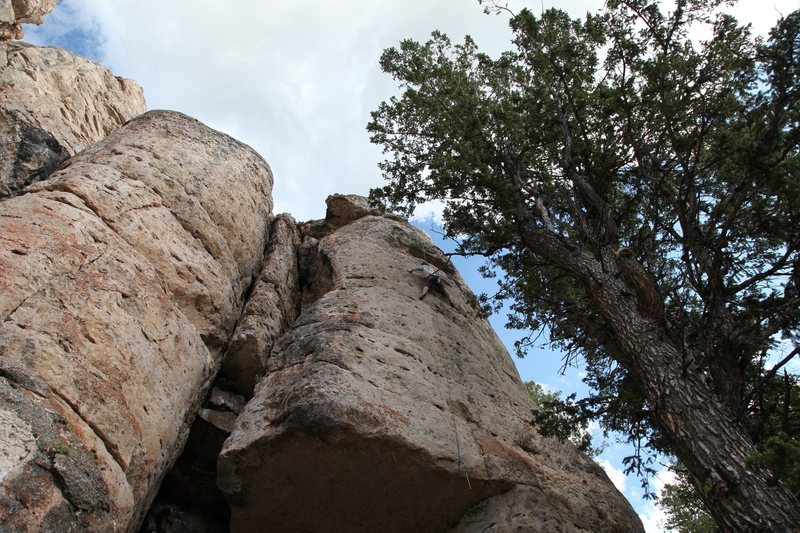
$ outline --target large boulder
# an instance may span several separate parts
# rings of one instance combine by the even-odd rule
[[[36,184],[23,194],[0,202],[0,419],[6,429],[0,461],[0,521],[12,531],[135,531],[164,474],[182,448],[191,423],[212,382],[242,306],[244,296],[261,263],[268,232],[272,181],[270,169],[252,149],[177,112],[150,112],[138,118],[73,159],[47,181]]]
[[[0,43],[0,198],[14,193],[30,183],[46,178],[66,159],[100,140],[132,118],[146,112],[146,106],[142,89],[135,82],[115,76],[106,68],[67,51],[56,48],[42,48],[19,42]]]
[[[421,232],[402,220],[372,215],[365,207],[358,216],[313,225],[300,250],[301,284],[306,295],[300,316],[273,348],[267,362],[267,370],[225,444],[218,463],[218,484],[231,504],[231,531],[433,531],[486,531],[493,523],[508,526],[497,531],[643,531],[637,516],[600,467],[569,445],[541,437],[533,426],[533,404],[506,350],[482,315],[479,304],[444,254]],[[347,197],[338,197],[335,204],[340,210]]]
[[[25,23],[32,24],[41,24],[44,16],[52,10],[59,0],[0,0],[0,40],[19,39],[23,38],[23,30],[21,24]]]

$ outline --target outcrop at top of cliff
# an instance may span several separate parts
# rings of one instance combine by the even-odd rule
[[[115,76],[106,68],[65,50],[49,47],[39,47],[19,42],[0,43],[0,198],[14,193],[30,183],[46,178],[60,164],[70,156],[101,140],[132,118],[147,111],[142,88],[133,81]]]
[[[25,23],[32,24],[41,24],[44,16],[52,10],[59,0],[0,0],[0,41],[12,39],[20,39],[24,36],[21,24]]]
[[[31,186],[25,194],[0,201],[0,418],[5,430],[0,441],[0,522],[12,531],[126,531],[137,527],[163,476],[181,450],[192,421],[211,384],[243,304],[243,298],[261,264],[270,221],[272,177],[269,167],[252,149],[177,112],[152,112],[142,115],[72,159],[47,180]]]
[[[237,422],[219,457],[218,483],[231,504],[231,532],[255,531],[266,524],[277,531],[483,531],[494,524],[498,531],[642,531],[639,519],[599,466],[567,444],[541,437],[532,426],[533,404],[507,352],[483,316],[477,301],[446,256],[422,232],[400,218],[375,214],[361,197],[330,197],[327,220],[303,226],[304,241],[300,249],[300,284],[304,294],[302,311],[290,330],[278,339],[266,361],[266,373]]]

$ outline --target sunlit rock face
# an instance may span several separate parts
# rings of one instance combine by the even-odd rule
[[[25,23],[32,24],[41,24],[44,16],[52,10],[59,0],[0,0],[0,41],[4,41],[12,39],[21,39],[23,36],[23,30],[21,24]]]
[[[300,299],[298,264],[298,250],[300,242],[300,233],[293,218],[286,214],[277,216],[273,223],[264,265],[253,286],[226,353],[220,377],[228,382],[232,390],[248,398],[252,397],[255,384],[266,371],[266,363],[273,345],[295,319],[299,311]]]
[[[66,159],[102,139],[131,119],[147,111],[144,96],[141,86],[130,80],[114,76],[108,69],[70,52],[52,47],[38,47],[18,42],[0,42],[0,198],[14,194],[29,184],[46,178]]]
[[[509,525],[504,531],[642,531],[637,516],[598,466],[569,446],[540,437],[532,426],[532,403],[505,349],[483,316],[476,300],[450,262],[423,233],[399,219],[371,214],[340,196],[329,200],[329,220],[303,226],[305,239],[300,250],[300,285],[305,294],[302,311],[290,330],[277,341],[267,361],[266,374],[238,420],[219,457],[218,484],[231,503],[231,531],[254,531],[264,524],[281,531],[483,531],[494,523]],[[412,272],[424,261],[439,277],[437,284]],[[336,213],[351,213],[336,221]]]
[[[270,221],[272,176],[268,165],[250,148],[177,112],[153,112],[143,115],[71,160],[48,180],[34,185],[23,195],[0,201],[0,416],[14,430],[2,443],[7,452],[0,456],[0,518],[11,531],[121,531],[135,529],[166,472],[183,447],[191,423],[214,378],[252,280],[261,264]]]

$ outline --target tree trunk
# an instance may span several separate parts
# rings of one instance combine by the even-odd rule
[[[523,224],[523,236],[530,249],[553,264],[571,272],[586,288],[593,302],[612,326],[615,338],[628,359],[627,369],[641,380],[657,426],[668,438],[677,457],[686,467],[694,484],[719,526],[726,531],[800,531],[800,503],[782,485],[768,482],[767,474],[746,469],[745,458],[756,454],[757,450],[743,429],[700,374],[685,370],[680,352],[672,343],[661,322],[643,313],[634,291],[627,285],[615,263],[613,250],[606,248],[602,262],[587,252],[569,248],[554,235],[545,233],[529,224]]]
[[[592,297],[614,329],[617,339],[632,362],[631,370],[644,385],[656,424],[667,435],[677,457],[687,468],[695,486],[719,525],[728,531],[792,531],[800,526],[800,505],[783,486],[770,484],[764,474],[748,470],[745,465],[745,458],[756,454],[757,450],[730,412],[718,399],[701,375],[684,371],[679,351],[672,345],[662,327],[650,319],[642,319],[635,304],[611,283],[604,283],[593,288]]]

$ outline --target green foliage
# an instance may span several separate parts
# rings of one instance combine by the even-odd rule
[[[668,518],[664,525],[667,529],[676,531],[680,533],[716,533],[720,531],[713,519],[705,509],[703,502],[690,482],[687,474],[684,469],[676,468],[677,478],[675,483],[665,485],[658,504],[666,511]]]
[[[58,454],[60,455],[64,455],[68,457],[72,455],[73,451],[72,447],[67,443],[62,442],[54,446],[51,451],[54,455]]]
[[[800,10],[781,19],[765,43],[755,39],[731,17],[714,11],[720,0],[679,0],[668,13],[651,0],[610,0],[603,12],[577,20],[554,8],[537,16],[526,10],[510,17],[514,48],[494,59],[480,52],[469,37],[458,45],[438,31],[425,43],[407,40],[383,53],[380,66],[402,86],[403,94],[379,105],[368,126],[372,141],[382,146],[387,159],[380,165],[389,183],[370,195],[391,209],[408,215],[423,200],[445,200],[445,231],[461,238],[460,252],[487,256],[486,272],[503,271],[499,292],[483,302],[488,306],[510,305],[509,326],[530,333],[515,346],[522,356],[545,328],[551,342],[567,354],[565,364],[584,365],[592,396],[553,403],[552,432],[568,436],[573,433],[561,422],[597,419],[604,430],[626,434],[637,453],[628,459],[628,470],[642,474],[652,472],[650,451],[669,453],[681,444],[654,422],[654,408],[638,356],[597,296],[589,264],[620,269],[640,310],[680,354],[683,375],[701,376],[764,453],[770,437],[782,430],[790,440],[800,437],[795,375],[781,380],[778,371],[800,352],[800,105]],[[711,38],[697,43],[687,37],[693,25],[706,25],[711,31]],[[623,250],[631,257],[629,271],[610,264]],[[794,472],[792,463],[768,465],[783,472]],[[789,353],[774,365],[779,348],[789,345]]]
[[[800,440],[791,438],[784,433],[779,434],[768,437],[764,445],[764,451],[757,455],[747,458],[748,465],[754,468],[767,468],[773,473],[773,479],[783,481],[796,494],[800,493]]]
[[[589,432],[589,423],[587,419],[578,419],[576,415],[572,396],[565,401],[561,399],[560,392],[548,392],[539,384],[529,380],[525,385],[531,397],[538,408],[535,415],[534,423],[541,434],[545,436],[554,437],[572,442],[579,450],[593,457],[601,453],[602,449],[592,445],[592,438]]]

